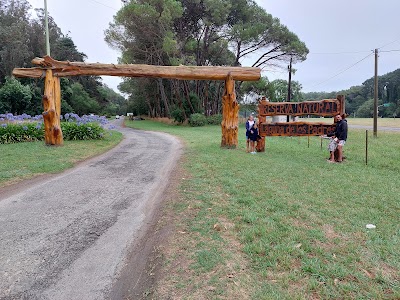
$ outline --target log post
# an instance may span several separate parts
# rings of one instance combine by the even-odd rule
[[[232,148],[236,148],[238,145],[238,135],[239,105],[236,100],[235,87],[235,82],[230,73],[225,81],[225,87],[224,94],[222,98],[222,123],[221,121],[222,136],[221,147]]]
[[[43,101],[44,112],[42,113],[44,121],[45,131],[45,141],[46,145],[63,145],[63,137],[61,128],[60,124],[61,104],[61,96],[60,81],[58,77],[53,77],[53,70],[46,70],[45,87]]]
[[[337,95],[337,98],[336,98],[340,103],[341,116],[343,114],[345,114],[345,96],[343,95]]]
[[[266,123],[266,116],[261,114],[260,111],[260,105],[264,105],[269,101],[265,98],[267,97],[263,97],[259,100],[258,113],[258,129],[260,132],[260,124],[262,123]],[[257,141],[256,150],[258,152],[265,152],[265,137],[262,137],[261,139]]]

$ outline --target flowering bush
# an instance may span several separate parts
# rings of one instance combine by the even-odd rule
[[[44,128],[42,124],[36,123],[25,123],[21,124],[7,123],[2,123],[0,126],[0,143],[3,144],[20,142],[29,141],[36,141],[43,140],[44,136]]]
[[[34,141],[44,140],[44,130],[43,117],[40,115],[33,117],[26,114],[15,116],[9,113],[10,114],[0,114],[0,144]],[[105,128],[109,121],[103,116],[90,115],[90,116],[85,115],[81,117],[73,113],[63,115],[61,118],[61,127],[64,140],[78,140],[99,139],[104,138]],[[116,127],[109,126],[108,130]]]
[[[62,122],[61,125],[64,140],[81,140],[100,139],[104,137],[104,132],[105,132],[104,128],[97,123],[93,122],[90,123],[80,124],[73,122]]]

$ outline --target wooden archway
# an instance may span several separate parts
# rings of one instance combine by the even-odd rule
[[[104,75],[113,76],[136,77],[165,78],[170,79],[193,80],[225,80],[225,89],[222,101],[222,110],[223,119],[221,125],[222,132],[221,147],[237,148],[238,142],[238,119],[239,105],[236,100],[235,87],[235,80],[244,81],[256,81],[260,79],[261,71],[259,68],[247,67],[219,67],[197,66],[160,66],[136,64],[126,64],[122,65],[78,62],[60,61],[54,60],[49,55],[42,58],[36,58],[31,62],[39,67],[29,68],[14,68],[13,73],[14,77],[45,78],[45,89],[43,98],[45,133],[45,143],[49,145],[62,145],[63,141],[62,133],[60,125],[61,103],[60,77],[83,75],[92,75],[99,76]]]

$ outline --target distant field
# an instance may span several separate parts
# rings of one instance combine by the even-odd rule
[[[400,128],[400,118],[392,119],[394,118],[379,118],[377,119],[378,123],[378,128],[379,126],[386,127],[396,127]],[[351,125],[356,125],[373,126],[373,118],[347,118],[348,124]],[[310,122],[324,122],[328,123],[333,122],[333,118],[302,118],[298,120]]]

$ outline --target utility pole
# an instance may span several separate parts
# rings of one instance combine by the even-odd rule
[[[377,127],[378,107],[378,49],[375,49],[375,67],[374,86],[374,105],[373,124],[373,133],[374,137],[377,137]]]
[[[46,40],[46,53],[49,57],[50,55],[50,51],[49,34],[48,17],[47,4],[47,0],[44,0],[45,12],[45,22]]]
[[[290,58],[290,63],[288,67],[289,75],[288,85],[288,89],[287,102],[291,102],[291,82],[292,66],[292,54]],[[287,122],[291,121],[290,120],[290,116],[288,114],[287,116]]]

